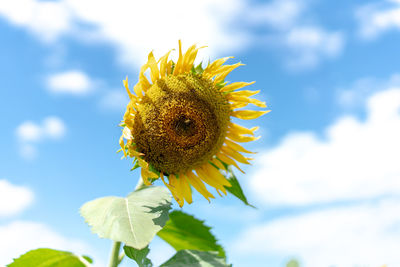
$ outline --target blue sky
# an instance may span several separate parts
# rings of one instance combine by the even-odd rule
[[[235,56],[230,63],[240,61],[247,64],[227,76],[230,81],[257,81],[250,89],[261,90],[259,98],[267,102],[272,112],[254,121],[241,123],[248,126],[259,125],[262,138],[247,147],[258,152],[253,166],[244,166],[247,175],[237,174],[250,201],[257,209],[249,208],[230,196],[213,200],[211,204],[196,194],[194,204],[185,206],[183,210],[205,221],[226,248],[229,259],[235,266],[281,266],[292,257],[298,258],[303,266],[399,266],[400,232],[400,168],[398,162],[400,147],[400,78],[398,49],[400,40],[400,0],[354,1],[279,0],[269,1],[222,0],[218,1],[130,1],[89,1],[67,0],[57,1],[17,0],[0,3],[0,123],[0,266],[29,249],[46,246],[92,254],[100,267],[107,261],[110,243],[93,235],[78,213],[79,206],[93,198],[111,195],[124,196],[133,189],[139,176],[138,171],[130,172],[131,161],[122,159],[116,152],[121,131],[119,124],[128,100],[121,82],[128,75],[131,85],[136,82],[138,71],[152,49],[158,57],[177,45],[180,38],[185,48],[194,43],[209,46],[199,55],[206,61],[225,56]],[[155,263],[161,263],[173,254],[173,250],[159,240],[154,240],[151,253]]]

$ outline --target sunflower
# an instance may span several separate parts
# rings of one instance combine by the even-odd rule
[[[218,194],[226,193],[226,187],[232,186],[219,170],[227,170],[227,166],[232,165],[241,171],[238,163],[248,164],[251,159],[242,155],[242,153],[252,153],[237,143],[253,141],[259,139],[253,135],[258,127],[249,129],[236,124],[231,121],[231,117],[247,120],[256,118],[268,112],[264,111],[243,110],[239,109],[250,104],[265,108],[265,103],[249,97],[260,91],[236,90],[255,83],[237,82],[228,84],[225,79],[230,72],[243,64],[223,65],[230,57],[218,59],[203,68],[201,63],[195,67],[194,62],[199,49],[194,44],[183,55],[180,40],[179,43],[179,57],[176,63],[169,59],[170,51],[157,61],[152,52],[148,55],[148,62],[141,67],[138,82],[133,88],[133,92],[129,89],[127,77],[123,82],[130,98],[122,123],[123,133],[120,139],[120,145],[125,157],[134,157],[134,168],[141,167],[141,174],[144,184],[149,185],[159,177],[169,189],[181,208],[185,202],[192,203],[191,186],[199,192],[208,200],[214,197],[208,190],[203,182],[216,189]],[[150,81],[145,74],[146,70],[150,70]]]

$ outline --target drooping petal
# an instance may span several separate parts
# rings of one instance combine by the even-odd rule
[[[179,183],[179,187],[182,192],[182,194],[187,203],[190,204],[192,203],[192,194],[189,183],[188,182],[186,176],[182,175],[179,175],[178,181]]]
[[[236,167],[237,169],[243,173],[245,172],[239,167],[235,161],[227,156],[220,152],[217,155],[218,159],[219,159],[228,165],[232,165]]]
[[[254,152],[250,152],[252,151],[247,150],[238,144],[234,142],[229,140],[230,139],[225,139],[224,143],[229,147],[234,150],[237,151],[238,151],[251,154],[257,154]]]
[[[236,142],[242,143],[247,142],[258,140],[260,137],[249,136],[245,136],[243,135],[230,132],[228,132],[227,135],[228,138]]]
[[[198,177],[191,171],[190,171],[186,173],[186,176],[191,185],[202,195],[209,201],[210,201],[209,198],[214,198],[214,196],[209,192],[204,184],[199,177]]]
[[[225,166],[216,158],[214,158],[211,160],[211,164],[212,163],[220,169],[225,170],[226,170]],[[225,141],[226,143],[226,140]]]
[[[224,186],[231,187],[231,185],[229,181],[222,175],[220,171],[213,166],[209,164],[206,164],[202,167],[207,171],[205,172],[209,173],[211,178],[212,178],[220,184]]]
[[[204,166],[208,165],[209,164],[204,164],[206,165],[196,168],[196,171],[199,176],[199,178],[209,185],[213,187],[218,190],[220,190],[225,194],[226,194],[226,190],[223,185],[224,184],[219,183],[213,176],[212,178],[212,174],[208,172],[208,171]]]
[[[221,150],[226,155],[241,163],[246,164],[250,164],[245,157],[238,152],[234,150],[229,147],[225,146],[223,146],[222,145]]]
[[[170,185],[174,188],[174,191],[171,191],[173,194],[173,195],[178,203],[180,207],[182,207],[184,203],[183,193],[181,189],[180,191],[179,185],[177,179],[174,174],[170,174],[168,178],[169,180]],[[175,196],[174,194],[175,193]]]

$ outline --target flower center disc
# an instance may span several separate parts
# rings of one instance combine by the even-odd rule
[[[159,171],[165,174],[178,174],[197,167],[205,163],[215,155],[223,144],[230,119],[230,111],[229,104],[224,96],[214,86],[212,81],[199,75],[189,74],[183,74],[176,76],[169,76],[159,80],[148,89],[138,107],[138,113],[135,117],[135,126],[132,132],[138,151],[144,154],[144,159]]]

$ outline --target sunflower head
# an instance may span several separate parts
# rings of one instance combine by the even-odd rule
[[[138,82],[133,88],[133,92],[129,89],[128,80],[123,81],[130,98],[122,123],[123,133],[120,139],[120,144],[125,157],[133,157],[135,166],[141,166],[141,173],[144,183],[148,185],[156,179],[161,178],[181,207],[185,201],[191,204],[192,200],[190,185],[192,186],[207,199],[214,197],[207,189],[203,182],[215,188],[219,192],[227,193],[225,187],[231,186],[227,179],[222,175],[219,169],[225,169],[229,165],[233,165],[239,169],[237,162],[248,164],[249,159],[240,153],[252,153],[236,143],[255,141],[254,132],[257,128],[248,129],[231,122],[231,117],[236,117],[240,119],[254,119],[268,112],[264,111],[236,110],[249,104],[253,104],[260,107],[266,107],[265,103],[249,97],[259,92],[246,90],[234,91],[253,83],[238,82],[229,84],[224,82],[226,76],[234,69],[243,64],[223,65],[228,58],[219,59],[209,64],[203,69],[201,64],[195,68],[194,62],[199,49],[194,44],[182,55],[181,42],[179,42],[179,57],[176,63],[169,59],[169,52],[157,61],[151,52],[148,57],[147,63],[141,68]],[[150,69],[150,80],[144,73]]]

